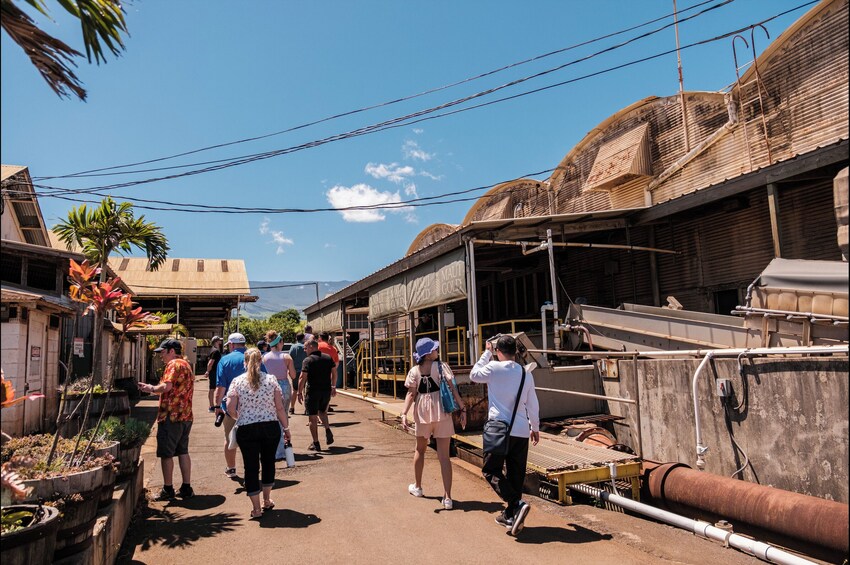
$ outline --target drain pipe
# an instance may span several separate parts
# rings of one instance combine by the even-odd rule
[[[821,346],[819,347],[784,347],[741,349],[722,349],[705,351],[703,359],[694,374],[692,381],[692,392],[696,441],[696,468],[702,472],[705,468],[705,454],[709,448],[703,445],[700,420],[700,407],[698,393],[698,380],[704,369],[711,359],[721,356],[734,356],[743,355],[747,356],[768,355],[790,355],[848,353],[848,346],[839,347],[833,346]]]
[[[815,565],[815,562],[806,559],[768,544],[714,526],[706,522],[695,520],[614,494],[584,484],[567,485],[571,489],[616,505],[631,511],[688,531],[705,538],[722,542],[727,545],[766,561],[783,565]]]

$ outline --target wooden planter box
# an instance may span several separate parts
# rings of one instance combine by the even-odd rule
[[[2,561],[4,565],[32,565],[52,562],[59,524],[60,512],[55,508],[43,506],[44,515],[38,520],[19,530],[2,534],[0,541],[2,548]],[[3,507],[3,513],[25,510],[34,512],[38,509],[37,505],[21,505]]]
[[[113,390],[110,394],[103,393],[93,394],[87,416],[82,415],[83,406],[75,411],[78,405],[84,401],[86,395],[82,393],[70,393],[66,395],[63,414],[68,415],[74,414],[61,426],[61,436],[66,437],[74,437],[83,428],[92,428],[96,425],[102,409],[106,404],[106,410],[104,418],[115,416],[125,423],[130,414],[130,405],[127,391],[121,390]]]

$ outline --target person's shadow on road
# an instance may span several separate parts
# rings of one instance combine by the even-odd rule
[[[453,498],[453,509],[449,511],[441,506],[433,511],[436,513],[446,512],[455,512],[459,511],[466,512],[478,512],[495,513],[504,509],[504,504],[497,502],[487,502],[471,500],[467,501],[460,501]],[[423,497],[426,498],[442,502],[442,496],[437,497]]]
[[[272,488],[272,489],[276,490],[289,487],[294,486],[300,483],[300,481],[276,479]],[[240,485],[234,492],[234,494],[242,494],[246,492],[244,480],[239,480]]]
[[[325,452],[331,455],[343,455],[360,451],[364,449],[362,446],[351,446],[345,447],[333,445],[326,448]]]
[[[212,495],[196,494],[190,498],[180,498],[169,501],[168,507],[178,507],[190,510],[208,510],[221,505],[226,500],[225,496],[217,494]]]
[[[570,522],[569,526],[573,529],[566,528],[545,526],[538,527],[526,526],[518,535],[516,539],[517,543],[534,544],[539,544],[556,542],[573,544],[594,542],[613,539],[612,534],[603,534]]]
[[[305,528],[318,523],[322,520],[314,514],[306,514],[290,509],[272,509],[264,512],[262,517],[259,522],[261,528]]]

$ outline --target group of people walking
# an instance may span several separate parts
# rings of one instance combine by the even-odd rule
[[[317,425],[321,420],[327,445],[335,443],[328,419],[329,402],[336,393],[336,370],[339,360],[327,333],[316,339],[311,332],[299,333],[289,352],[283,352],[281,335],[271,329],[264,338],[269,350],[264,353],[258,347],[247,348],[244,335],[232,332],[227,339],[230,352],[222,355],[223,340],[217,336],[212,339],[212,349],[204,375],[210,379],[210,412],[216,413],[216,425],[222,425],[224,433],[225,476],[236,478],[236,449],[242,452],[245,488],[252,505],[251,518],[259,518],[276,504],[270,497],[275,475],[275,463],[284,458],[285,448],[291,440],[288,417],[295,414],[295,401],[303,403],[308,416],[312,442],[307,449],[321,451]],[[488,422],[502,422],[507,438],[496,448],[489,449],[485,432],[484,477],[507,506],[495,521],[515,536],[522,530],[530,508],[521,498],[529,447],[539,441],[539,408],[532,372],[518,362],[516,340],[507,334],[489,342],[470,373],[471,381],[488,384]],[[423,497],[422,482],[426,450],[431,437],[435,439],[443,486],[442,507],[452,510],[452,467],[449,456],[450,441],[455,432],[453,415],[444,408],[440,387],[445,384],[459,412],[460,426],[467,427],[467,409],[449,366],[439,359],[439,342],[424,337],[415,344],[414,363],[405,380],[407,390],[401,414],[402,428],[409,429],[408,413],[412,407],[416,442],[413,461],[414,482],[407,487],[413,497]],[[178,493],[185,498],[193,496],[188,445],[191,428],[194,373],[183,355],[180,341],[166,338],[157,349],[166,367],[158,385],[139,383],[140,391],[161,395],[157,420],[157,456],[161,461],[164,485],[157,498],[168,499],[177,495],[173,485],[173,458],[177,456],[183,481]],[[229,439],[235,427],[236,446]]]

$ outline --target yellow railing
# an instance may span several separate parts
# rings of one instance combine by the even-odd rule
[[[399,335],[375,340],[374,347],[367,339],[361,342],[356,354],[356,386],[361,393],[375,396],[378,392],[377,388],[380,381],[393,381],[393,396],[398,394],[398,381],[404,382],[412,362],[412,354],[407,334]],[[451,365],[465,365],[467,357],[465,343],[466,327],[458,326],[446,329],[446,343],[441,343],[441,357]],[[424,337],[437,338],[438,331],[416,334],[417,339]],[[371,361],[373,350],[376,370],[375,376],[371,372]]]
[[[526,332],[530,329],[539,330],[541,326],[541,320],[539,319],[516,319],[485,323],[478,326],[479,344],[479,355],[484,349],[486,340],[496,335],[503,333],[515,334],[519,332]]]

